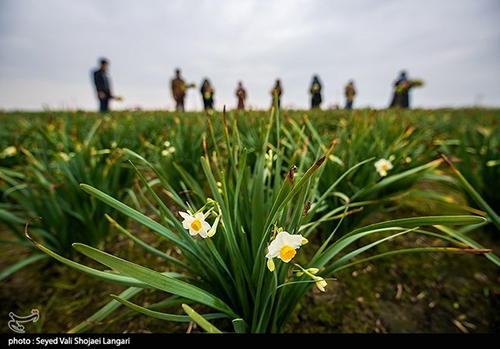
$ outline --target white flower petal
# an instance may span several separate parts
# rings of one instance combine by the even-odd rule
[[[276,239],[272,241],[268,248],[268,255],[273,257],[271,257],[272,259],[273,258],[279,255],[280,251],[283,246],[283,244],[279,241]]]
[[[204,221],[202,223],[201,229],[206,231],[207,233],[210,230],[211,226],[208,222]]]
[[[275,241],[276,241],[282,246],[286,244],[287,237],[291,235],[287,232],[285,231],[281,231],[283,232],[278,233],[275,239]]]
[[[191,225],[194,220],[194,218],[190,216],[188,216],[182,223],[184,229],[190,229],[191,227]]]
[[[265,257],[269,259],[275,258],[279,256],[280,252],[279,248],[278,250],[272,250],[274,251],[269,250]]]
[[[180,216],[184,219],[191,218],[192,216],[191,214],[187,212],[180,211],[178,212]]]
[[[290,246],[294,248],[294,249],[298,249],[302,244],[303,237],[301,235],[297,234],[292,235],[288,234],[289,235],[285,237],[285,244]]]
[[[268,247],[268,253],[266,254],[266,258],[275,258],[277,257],[281,259],[281,251],[283,247],[287,245],[290,246],[296,250],[296,249],[300,248],[304,239],[301,235],[297,234],[290,234],[284,231],[277,234],[276,238],[272,241]],[[282,260],[285,262],[289,262],[291,259],[286,260]]]
[[[207,238],[208,232],[202,228],[201,228],[198,233],[199,233],[199,235],[203,238]]]

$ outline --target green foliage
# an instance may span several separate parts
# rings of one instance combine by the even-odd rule
[[[194,321],[208,332],[219,332],[208,320],[231,321],[236,332],[282,332],[301,299],[314,285],[321,290],[334,280],[336,273],[364,262],[396,254],[435,252],[484,254],[498,266],[499,258],[464,233],[472,229],[494,219],[494,209],[476,200],[481,211],[463,208],[480,214],[403,218],[364,226],[363,219],[377,210],[395,209],[417,182],[425,179],[457,185],[465,182],[447,175],[431,139],[443,128],[440,120],[414,120],[398,111],[383,112],[361,111],[347,115],[330,111],[305,115],[301,112],[286,112],[283,118],[276,109],[269,113],[258,112],[241,115],[235,112],[206,115],[188,113],[180,116],[163,113],[116,114],[100,120],[61,116],[46,122],[35,116],[28,123],[39,123],[26,138],[15,137],[20,158],[0,171],[1,205],[0,216],[21,238],[24,222],[35,216],[43,216],[43,221],[34,221],[29,230],[38,249],[62,263],[96,277],[131,287],[93,316],[91,321],[100,321],[123,305],[137,312],[168,321]],[[144,250],[174,266],[180,273],[161,273],[98,250],[111,225]],[[317,245],[301,243],[293,249],[292,261],[286,261],[282,249],[279,258],[266,258],[270,246],[283,231],[315,241]],[[129,300],[143,289],[153,289],[166,294],[165,305],[184,309],[187,315],[165,313]],[[168,240],[179,252],[176,256],[156,249],[127,229],[129,220],[148,229],[157,239]],[[207,237],[191,236],[178,211],[203,214],[203,220],[212,225]],[[442,241],[439,246],[398,248],[398,240],[405,234],[418,234]],[[112,269],[105,272],[73,261],[67,248],[72,244],[77,251]],[[393,167],[383,176],[375,168],[374,161],[382,158],[391,161]],[[201,304],[216,311],[199,315],[187,302]],[[392,244],[394,249],[377,255],[369,254],[379,244]],[[441,195],[431,193],[427,200],[447,200]],[[79,324],[73,332],[89,330],[88,324]],[[475,199],[475,194],[466,185],[465,190]]]

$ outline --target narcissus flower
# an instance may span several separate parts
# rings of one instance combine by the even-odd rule
[[[6,157],[11,157],[17,154],[17,148],[13,146],[7,146],[3,151],[3,155]]]
[[[327,283],[325,279],[321,277],[317,276],[314,278],[317,288],[323,292],[325,292],[325,288],[327,285]]]
[[[63,161],[68,162],[70,161],[70,156],[67,154],[63,152],[59,152],[59,155]]]
[[[300,270],[295,273],[295,276],[298,277],[305,275],[309,277],[314,281],[316,286],[320,291],[325,292],[325,289],[328,284],[324,278],[316,275],[319,271],[319,269],[317,268],[311,268],[305,269],[299,265],[295,264]]]
[[[179,211],[180,216],[184,219],[182,223],[183,227],[188,230],[190,235],[194,236],[198,234],[203,238],[209,237],[209,233],[211,229],[211,227],[209,223],[205,221],[205,217],[203,213],[199,212],[193,215],[189,212],[183,212]],[[216,232],[214,232],[210,235],[212,235]]]
[[[268,259],[267,265],[269,270],[272,271],[274,270],[274,263],[272,259],[277,257],[287,264],[296,254],[296,250],[309,241],[300,235],[296,234],[292,235],[285,231],[284,231],[277,234],[276,238],[272,241],[268,248],[268,252],[266,256]]]
[[[376,169],[377,172],[383,177],[387,176],[387,171],[393,169],[393,165],[392,165],[391,161],[387,160],[382,158],[383,159],[378,160],[374,165]]]

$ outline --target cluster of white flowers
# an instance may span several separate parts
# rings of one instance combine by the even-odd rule
[[[308,240],[300,234],[291,234],[285,231],[280,231],[275,237],[268,247],[268,251],[266,255],[268,268],[272,273],[275,269],[274,258],[278,258],[285,263],[289,263],[295,256],[299,248],[303,245],[307,244]],[[194,214],[189,211],[184,212],[179,210],[179,214],[183,219],[182,224],[183,228],[187,230],[192,237],[199,235],[203,238],[209,238],[214,236],[220,219],[220,215],[216,215],[215,223],[212,225],[205,220],[210,214],[210,209],[207,213],[203,213],[203,208]],[[324,278],[316,275],[320,270],[316,268],[302,269],[301,273],[297,271],[296,276],[301,276],[305,274],[312,278],[318,288],[324,292],[327,284]],[[209,204],[214,202],[212,199]]]
[[[176,151],[176,148],[172,146],[170,142],[168,140],[164,142],[165,149],[161,151],[162,156],[168,156],[172,154]]]

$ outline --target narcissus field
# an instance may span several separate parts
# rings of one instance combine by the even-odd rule
[[[0,298],[3,319],[11,312],[21,315],[38,308],[40,320],[30,325],[31,332],[112,333],[136,332],[290,333],[351,332],[499,332],[500,321],[500,109],[433,110],[272,110],[266,111],[155,112],[125,111],[102,114],[82,112],[0,113]]]

